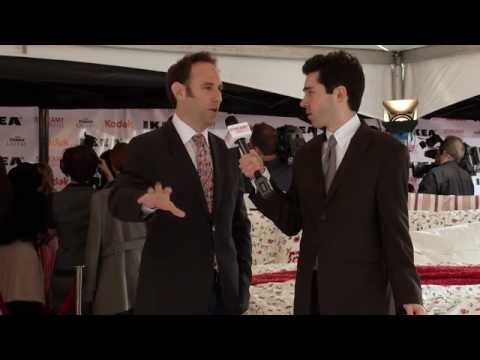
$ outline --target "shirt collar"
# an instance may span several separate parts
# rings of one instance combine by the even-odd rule
[[[335,131],[334,135],[338,145],[344,144],[349,142],[359,128],[360,128],[361,124],[360,119],[356,113],[352,118]],[[327,139],[329,139],[332,134],[328,129],[326,132]]]
[[[197,134],[198,133],[185,122],[175,113],[173,117],[172,122],[184,145],[189,142],[192,138],[193,136]],[[208,129],[205,129],[201,134],[203,135],[207,142],[207,144],[209,144],[208,137]]]

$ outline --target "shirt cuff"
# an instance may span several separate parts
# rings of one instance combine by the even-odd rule
[[[143,205],[142,204],[141,210],[143,214],[144,219],[148,218],[151,215],[157,211],[156,209],[152,209],[147,207]]]
[[[263,176],[267,179],[270,184],[271,184],[270,182],[271,176],[269,171],[267,167],[265,167],[263,172],[260,174]],[[255,190],[255,195],[257,192],[257,188],[254,179],[250,179],[250,181]]]

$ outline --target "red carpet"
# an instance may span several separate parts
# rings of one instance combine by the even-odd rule
[[[465,285],[480,284],[480,266],[417,266],[416,268],[422,285]],[[284,282],[295,279],[296,271],[280,271],[280,272],[261,274],[253,276],[252,281],[252,285],[258,285],[273,282]]]

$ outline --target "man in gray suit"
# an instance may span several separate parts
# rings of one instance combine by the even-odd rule
[[[90,182],[99,164],[99,160],[94,150],[83,145],[66,149],[63,155],[60,166],[63,173],[70,177],[71,181],[62,191],[53,194],[52,205],[53,216],[59,240],[59,246],[56,256],[53,280],[52,282],[53,302],[54,309],[58,309],[63,303],[69,290],[73,285],[75,272],[73,266],[84,265],[84,258],[90,212],[90,201],[94,190]]]
[[[85,299],[89,313],[96,315],[105,315],[127,313],[131,313],[134,306],[141,255],[146,237],[146,229],[144,223],[123,222],[113,217],[108,209],[108,199],[115,181],[113,179],[104,189],[97,192],[92,196],[90,215],[90,221],[85,255],[86,271]],[[121,173],[126,162],[128,153],[128,145],[124,143],[118,143],[111,152],[111,162],[116,176]]]

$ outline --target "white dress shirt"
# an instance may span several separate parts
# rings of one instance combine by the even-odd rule
[[[196,156],[196,148],[192,138],[198,133],[186,123],[175,113],[172,119],[172,122],[184,145],[196,169],[197,169]],[[157,210],[152,209],[142,206],[142,211],[146,217],[147,216],[155,212]],[[209,145],[208,134],[208,130],[206,128],[202,133],[206,140],[208,147]]]
[[[336,149],[336,169],[338,169],[348,149],[351,140],[360,127],[361,123],[359,118],[357,114],[356,114],[338,129],[336,131],[333,135],[334,135],[337,142]],[[328,144],[328,140],[332,134],[332,133],[327,130],[326,132],[327,140],[324,144],[324,152]],[[270,174],[266,166],[262,175],[266,177],[270,182]],[[256,192],[256,187],[253,181],[251,181],[254,187]]]
[[[334,135],[337,143],[336,148],[336,167],[337,171],[347,151],[351,141],[353,137],[360,127],[361,125],[360,119],[356,113],[352,118],[335,131],[335,133],[331,133],[330,131],[326,130],[327,141],[325,141],[324,146],[323,152],[325,153],[328,143],[330,136]],[[314,271],[318,269],[318,258],[315,259]]]
[[[197,168],[196,159],[196,148],[192,138],[198,133],[186,123],[177,116],[176,112],[173,117],[172,122],[184,145],[196,169]],[[208,134],[208,130],[206,128],[202,133],[206,140],[208,147],[209,145]]]
[[[356,113],[352,118],[335,131],[334,135],[337,143],[336,148],[336,169],[338,169],[348,149],[351,140],[362,124]],[[332,133],[327,130],[326,132],[327,140],[325,143],[325,147],[328,143],[328,140],[332,134]]]
[[[198,132],[192,128],[185,122],[175,113],[172,119],[172,122],[184,145],[196,169],[198,169],[196,159],[196,147],[194,143],[193,138]],[[145,215],[148,215],[156,211],[153,209],[149,209],[142,205],[142,209]],[[208,148],[209,146],[208,133],[208,129],[205,129],[201,134],[203,135],[206,141]],[[213,264],[213,268],[218,272],[218,264],[216,259],[216,255],[214,253]]]

